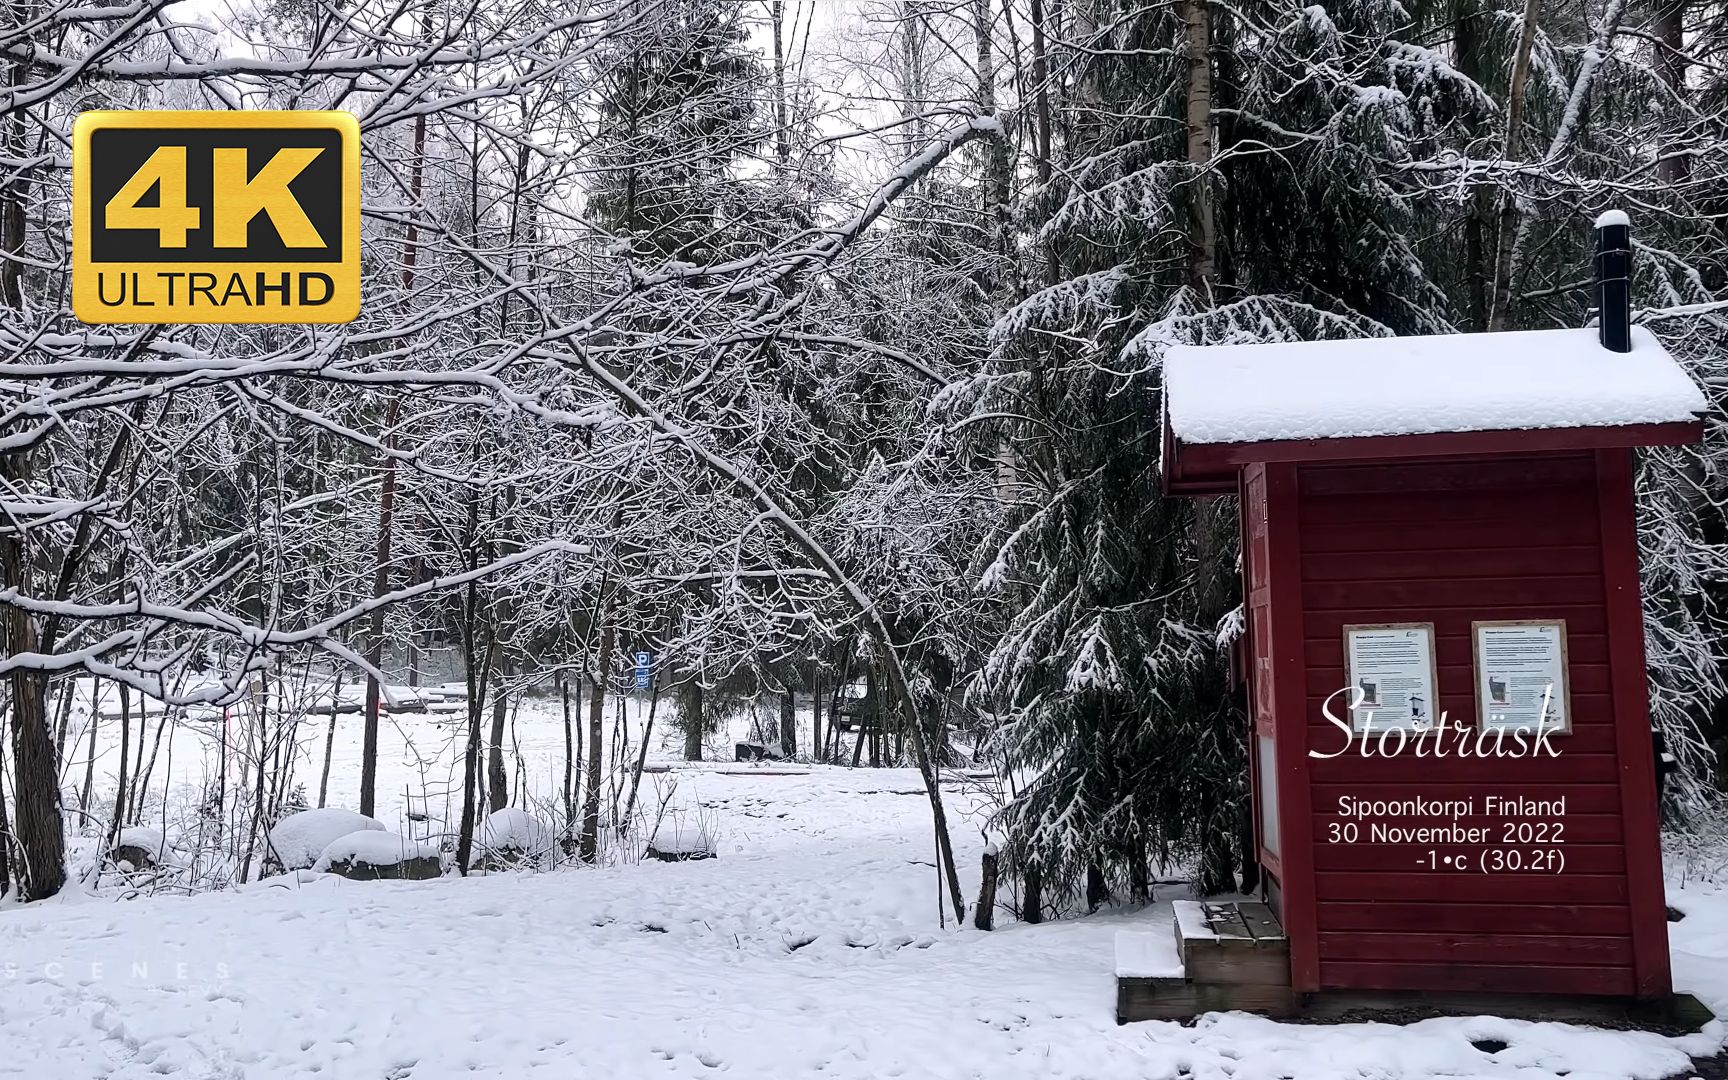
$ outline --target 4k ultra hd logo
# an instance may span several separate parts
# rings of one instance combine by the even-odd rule
[[[346,112],[102,112],[82,113],[75,124],[73,164],[73,309],[87,323],[338,323],[353,320],[359,312],[359,136],[357,120]]]

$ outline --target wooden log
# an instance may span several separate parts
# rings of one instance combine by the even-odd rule
[[[993,930],[993,920],[999,877],[999,859],[997,849],[993,843],[986,847],[982,857],[981,885],[975,911],[974,924],[976,929],[986,931]]]

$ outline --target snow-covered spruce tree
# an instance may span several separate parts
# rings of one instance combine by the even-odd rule
[[[1505,327],[1578,326],[1588,318],[1592,220],[1604,208],[1632,209],[1637,253],[1634,303],[1642,319],[1708,388],[1720,387],[1724,325],[1718,298],[1728,283],[1728,256],[1720,223],[1728,153],[1722,140],[1721,99],[1692,64],[1711,50],[1708,19],[1694,23],[1689,4],[1635,4],[1606,0],[1581,19],[1578,8],[1540,3],[1521,109],[1511,109],[1514,46],[1473,29],[1481,20],[1458,20],[1452,44],[1494,105],[1493,123],[1460,154],[1427,163],[1433,184],[1470,190],[1473,216],[1465,222],[1465,291],[1459,299],[1473,327],[1483,327],[1484,304]],[[1668,806],[1682,818],[1715,796],[1711,740],[1721,741],[1725,679],[1721,640],[1728,631],[1721,583],[1728,560],[1721,441],[1708,435],[1702,447],[1655,451],[1640,455],[1639,500],[1651,713],[1682,766]],[[1484,203],[1512,210],[1510,229],[1497,220],[1482,241],[1478,210]],[[1444,230],[1426,253],[1434,263],[1455,265],[1453,230]],[[1699,26],[1697,45],[1682,50],[1678,21]],[[1510,165],[1470,157],[1494,158],[1501,146],[1523,147]],[[1517,112],[1516,139],[1505,130]]]
[[[1484,99],[1438,55],[1401,40],[1402,10],[1376,0],[1314,8],[1289,3],[1174,11],[1104,3],[1064,36],[1084,46],[1062,66],[1076,72],[1057,113],[1068,118],[1053,137],[1061,163],[1029,206],[1051,278],[996,324],[994,369],[950,397],[978,414],[1008,416],[989,432],[1008,446],[1003,494],[1013,510],[1010,528],[986,549],[982,583],[1010,598],[1016,614],[985,667],[980,689],[1001,720],[996,741],[1012,796],[1001,815],[1010,866],[1073,894],[1084,875],[1143,894],[1149,862],[1192,865],[1203,890],[1234,888],[1244,833],[1245,720],[1227,688],[1224,649],[1234,635],[1235,517],[1228,503],[1162,499],[1158,481],[1160,390],[1157,362],[1165,345],[1448,330],[1448,301],[1409,242],[1424,193],[1399,172]],[[1215,71],[1190,55],[1225,57]]]
[[[597,144],[589,155],[594,174],[587,199],[591,215],[626,238],[634,254],[673,257],[695,263],[715,254],[719,216],[736,181],[732,168],[740,155],[757,150],[767,133],[761,111],[769,95],[759,54],[746,46],[745,6],[720,0],[669,0],[654,5],[602,48],[595,87],[600,116]]]

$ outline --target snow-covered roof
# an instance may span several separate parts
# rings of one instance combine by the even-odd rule
[[[1603,349],[1593,328],[1288,343],[1172,347],[1164,357],[1164,373],[1170,429],[1176,440],[1190,445],[1459,432],[1620,426],[1690,421],[1706,410],[1704,395],[1650,331],[1634,326],[1629,354]]]

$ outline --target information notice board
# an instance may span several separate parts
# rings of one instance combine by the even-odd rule
[[[1569,691],[1567,673],[1565,620],[1540,621],[1480,621],[1473,624],[1479,722],[1481,728],[1570,731]]]
[[[1434,652],[1434,632],[1433,623],[1402,623],[1398,624],[1351,625],[1344,626],[1344,645],[1352,729],[1356,732],[1426,729],[1434,720],[1436,675]]]

